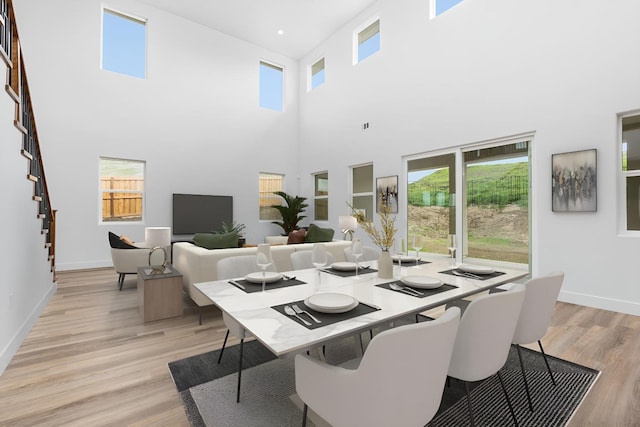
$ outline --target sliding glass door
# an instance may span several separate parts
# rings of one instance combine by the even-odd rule
[[[407,160],[407,235],[409,247],[416,240],[416,246],[422,247],[422,252],[447,255],[447,236],[455,233],[458,237],[458,259],[467,262],[490,261],[529,264],[530,223],[529,219],[530,181],[530,137],[479,146],[459,147],[447,153],[416,156]]]

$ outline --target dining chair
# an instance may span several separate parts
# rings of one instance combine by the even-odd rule
[[[290,258],[293,270],[299,270],[303,269],[314,268],[312,261],[312,250],[304,250],[300,251],[297,251],[290,254]],[[334,261],[333,255],[329,252],[326,253],[327,259],[327,266],[330,266]]]
[[[504,365],[507,359],[517,320],[520,314],[525,296],[525,287],[520,284],[515,284],[506,292],[490,294],[486,294],[474,300],[467,306],[462,315],[451,359],[448,375],[464,382],[471,425],[475,425],[474,416],[469,387],[469,382],[480,381],[497,374],[514,423],[518,424],[511,402],[499,371]]]
[[[359,262],[368,261],[375,261],[380,258],[380,254],[379,250],[374,247],[368,246],[363,246],[363,255],[359,258]],[[349,262],[355,262],[356,260],[352,253],[351,247],[346,247],[344,250],[345,259]]]
[[[256,255],[248,255],[244,256],[238,256],[225,258],[218,261],[217,267],[218,279],[223,280],[243,277],[252,272],[261,271],[256,262]],[[248,336],[246,332],[237,321],[223,311],[222,313],[223,321],[227,327],[227,331],[224,340],[218,359],[218,364],[220,364],[229,335],[231,333],[240,339],[240,348],[238,374],[237,393],[237,397],[236,401],[239,402],[240,398],[241,377],[243,361],[243,351],[244,339]],[[273,264],[267,268],[266,271],[277,271]]]
[[[309,407],[332,426],[424,426],[436,413],[440,404],[460,316],[459,308],[451,308],[434,321],[408,325],[384,331],[373,338],[362,358],[349,361],[347,366],[334,366],[303,354],[295,355],[295,375],[296,391],[304,404],[302,425],[305,426]]]
[[[544,351],[541,340],[547,332],[564,277],[564,272],[559,271],[528,280],[524,285],[526,289],[524,303],[516,327],[512,341],[517,350],[524,384],[527,396],[530,411],[534,410],[524,366],[520,344],[529,344],[537,341],[552,383],[556,386],[556,382]]]

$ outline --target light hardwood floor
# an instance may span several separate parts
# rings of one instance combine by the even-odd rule
[[[203,324],[198,326],[198,315],[194,306],[185,300],[185,315],[181,318],[163,320],[144,324],[137,310],[135,275],[128,276],[123,291],[118,291],[116,274],[112,268],[58,273],[58,290],[0,379],[0,425],[5,426],[76,426],[148,426],[189,426],[167,367],[168,362],[220,348],[226,329],[217,311],[205,313]],[[571,426],[640,426],[640,317],[621,314],[558,302],[551,327],[542,343],[549,354],[601,370],[602,375],[572,421]]]

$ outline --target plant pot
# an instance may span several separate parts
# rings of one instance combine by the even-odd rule
[[[382,251],[379,258],[378,263],[378,277],[385,279],[389,279],[393,278],[393,262],[389,252],[387,251]]]

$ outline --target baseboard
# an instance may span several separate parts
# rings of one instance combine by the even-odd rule
[[[54,294],[57,292],[57,284],[53,282],[49,290],[30,314],[0,354],[0,376],[9,364],[13,357],[20,347],[22,343],[27,336],[45,308]]]
[[[640,316],[640,304],[638,303],[620,300],[566,291],[561,291],[557,300],[564,302],[591,307],[611,311],[633,315]]]

